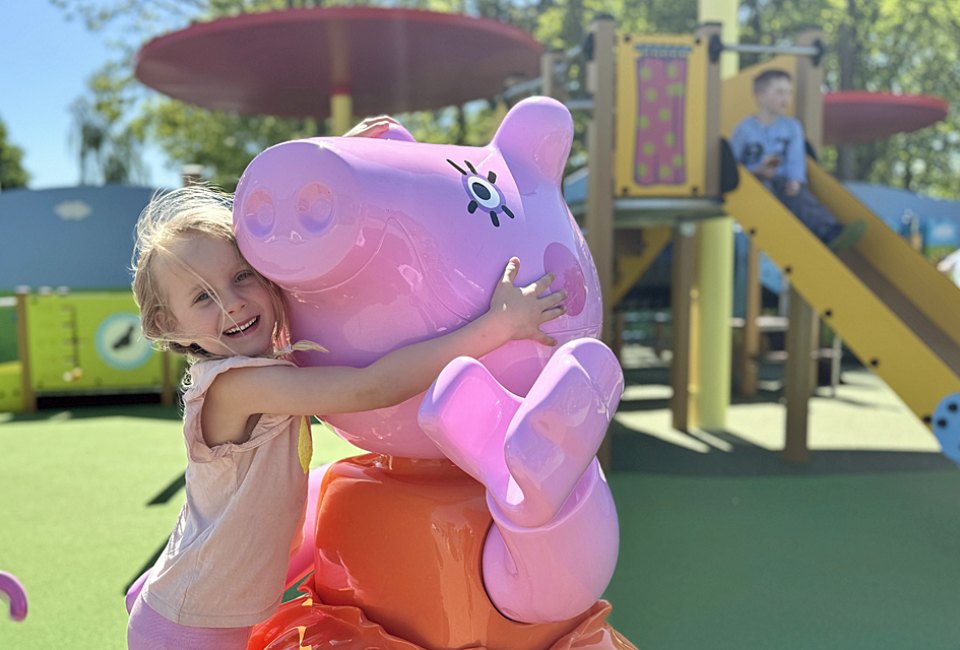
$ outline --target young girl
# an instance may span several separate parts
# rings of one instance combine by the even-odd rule
[[[297,367],[282,356],[290,350],[282,296],[277,287],[254,271],[240,255],[233,231],[230,199],[207,188],[180,189],[152,201],[138,221],[133,284],[144,335],[170,350],[186,354],[191,362],[184,399],[184,434],[187,448],[186,501],[168,544],[133,604],[128,627],[129,648],[245,648],[251,627],[269,617],[280,602],[291,547],[300,529],[306,496],[309,438],[305,415],[370,410],[393,405],[425,391],[447,363],[460,355],[479,357],[513,339],[530,338],[552,346],[554,342],[539,326],[563,313],[563,292],[543,296],[554,279],[550,273],[527,287],[514,286],[520,260],[512,257],[497,285],[488,312],[454,332],[393,351],[367,367]]]

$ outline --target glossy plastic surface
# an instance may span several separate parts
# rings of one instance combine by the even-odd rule
[[[492,143],[485,147],[465,147],[362,138],[321,138],[283,143],[261,153],[249,166],[237,187],[235,221],[240,248],[254,267],[288,291],[293,338],[315,340],[330,351],[297,353],[299,363],[363,366],[398,347],[459,326],[483,313],[507,260],[515,254],[522,261],[518,281],[527,284],[550,270],[558,276],[553,288],[568,291],[567,314],[544,327],[561,342],[599,334],[602,314],[599,284],[589,251],[561,196],[560,179],[574,130],[568,111],[557,102],[544,99],[523,102],[508,114]],[[419,396],[393,408],[325,418],[350,442],[366,450],[415,457],[442,457],[417,424]],[[525,395],[554,350],[531,341],[510,342],[481,361],[513,393]]]
[[[942,399],[935,409],[932,419],[931,426],[940,444],[944,456],[960,466],[960,393],[953,393]]]
[[[273,618],[256,629],[250,648],[336,647],[342,650],[357,650],[375,647],[387,650],[413,650],[419,648],[485,648],[491,650],[526,650],[554,648],[634,648],[605,622],[610,606],[601,600],[577,616],[554,624],[528,625],[508,620],[489,602],[478,570],[464,571],[464,567],[479,567],[491,522],[482,487],[448,461],[403,459],[369,455],[338,462],[327,472],[320,497],[317,534],[316,575],[302,590],[310,597],[289,602]]]
[[[0,571],[0,599],[9,601],[9,615],[12,620],[17,621],[22,621],[27,617],[28,606],[26,592],[18,579],[11,573]]]
[[[632,647],[605,624],[607,606],[598,600],[611,577],[619,546],[614,502],[594,456],[622,392],[622,374],[615,356],[598,340],[602,310],[596,271],[583,239],[562,198],[559,181],[573,135],[569,111],[553,100],[535,97],[513,107],[488,147],[462,147],[416,143],[403,128],[392,129],[386,139],[323,138],[286,143],[267,150],[253,161],[238,186],[234,217],[241,250],[254,267],[286,290],[293,338],[317,341],[331,352],[299,352],[298,363],[364,366],[397,347],[443,334],[484,312],[508,258],[521,258],[519,283],[529,283],[549,271],[557,275],[553,290],[567,290],[566,314],[544,326],[563,346],[549,347],[529,341],[513,341],[478,360],[458,359],[448,365],[428,392],[393,408],[325,417],[347,441],[377,454],[336,464],[324,477],[317,499],[314,574],[304,585],[311,599],[288,605],[261,627],[250,647],[299,648],[301,644],[349,643],[343,647],[513,648]]]
[[[484,554],[483,573],[486,590],[501,612],[514,619],[532,623],[564,620],[586,610],[601,595],[612,577],[618,553],[619,531],[612,498],[595,457],[622,393],[623,379],[618,360],[604,344],[592,339],[579,339],[563,345],[551,359],[524,399],[507,392],[478,361],[461,357],[448,365],[428,392],[420,409],[420,421],[425,431],[452,461],[487,487],[487,502],[496,525],[489,534]]]

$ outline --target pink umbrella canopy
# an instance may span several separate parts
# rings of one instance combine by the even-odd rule
[[[356,7],[298,9],[248,14],[201,23],[155,38],[143,46],[136,57],[135,74],[146,85],[178,100],[212,109],[258,115],[328,118],[331,94],[350,94],[356,116],[436,109],[502,93],[505,80],[513,75],[529,78],[538,77],[543,46],[519,28],[488,19],[417,10]]]
[[[861,91],[843,91],[824,94],[824,144],[836,145],[864,143],[885,138],[897,133],[911,132],[931,125],[945,118],[949,105],[943,100],[932,96],[906,95]]]

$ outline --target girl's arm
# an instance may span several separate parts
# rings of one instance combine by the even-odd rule
[[[513,339],[534,339],[546,345],[554,345],[556,341],[540,330],[540,325],[563,314],[564,291],[540,297],[554,281],[552,273],[523,288],[513,285],[519,269],[519,259],[511,258],[492,297],[489,310],[477,319],[448,334],[397,349],[364,368],[268,366],[231,369],[217,377],[209,387],[203,409],[204,438],[208,445],[245,441],[249,437],[245,424],[250,416],[261,413],[278,413],[296,415],[327,414],[371,410],[395,405],[426,390],[445,366],[457,356],[481,357]]]

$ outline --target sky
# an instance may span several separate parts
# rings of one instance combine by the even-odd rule
[[[24,150],[23,164],[31,176],[28,187],[35,189],[74,186],[80,181],[76,147],[71,142],[72,120],[69,107],[75,99],[85,93],[86,81],[104,63],[118,56],[106,45],[107,36],[89,32],[80,21],[68,21],[63,11],[55,7],[47,0],[0,0],[0,117],[6,125],[8,141]],[[164,155],[155,149],[147,149],[144,158],[150,185],[171,187],[181,184],[176,169],[167,166]]]

